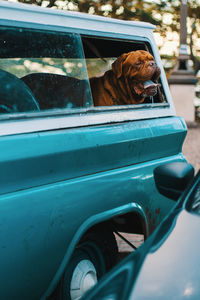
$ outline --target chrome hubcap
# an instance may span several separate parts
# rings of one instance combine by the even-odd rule
[[[72,300],[76,300],[80,298],[86,291],[96,284],[97,280],[97,276],[95,267],[91,261],[86,259],[81,261],[80,261],[74,270],[70,286],[70,295]]]

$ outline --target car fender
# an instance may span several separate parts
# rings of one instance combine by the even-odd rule
[[[64,271],[67,267],[67,265],[74,250],[79,241],[88,230],[92,228],[92,227],[119,215],[120,215],[132,212],[136,213],[140,216],[144,223],[144,227],[147,234],[148,236],[148,222],[144,211],[140,205],[136,203],[132,202],[122,206],[116,207],[110,210],[105,211],[92,216],[85,220],[77,230],[67,248],[67,250],[59,267],[48,288],[44,294],[41,298],[42,300],[49,296],[53,291],[61,278]]]

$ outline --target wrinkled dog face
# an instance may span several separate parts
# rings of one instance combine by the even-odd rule
[[[123,80],[127,83],[131,90],[133,90],[137,95],[143,94],[146,96],[151,96],[156,94],[158,85],[156,82],[160,75],[160,69],[157,65],[155,61],[153,56],[148,52],[143,50],[134,51],[127,53],[123,54],[119,57],[117,59],[112,65],[112,69],[117,78]],[[152,84],[149,83],[152,82]]]
[[[157,80],[160,74],[160,71],[158,75],[157,65],[152,55],[149,53],[145,51],[134,51],[136,52],[132,52],[127,56],[126,63],[124,61],[125,68],[125,72],[126,76],[135,80],[139,81],[144,82],[148,80]]]

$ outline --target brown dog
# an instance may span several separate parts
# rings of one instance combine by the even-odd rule
[[[94,77],[90,79],[91,88],[94,104],[96,106],[105,106],[118,105],[133,104],[142,103],[145,99],[145,97],[154,96],[157,92],[157,88],[158,84],[156,82],[160,75],[160,69],[155,62],[154,58],[149,52],[142,50],[138,50],[123,54],[115,60],[112,65],[112,69],[107,71],[103,76],[99,77]]]

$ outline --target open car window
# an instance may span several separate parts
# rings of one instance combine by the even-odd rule
[[[163,89],[160,77],[160,71],[159,66],[155,67],[156,62],[153,56],[152,51],[148,42],[138,41],[129,41],[104,38],[86,37],[82,37],[88,74],[89,75],[94,106],[130,105],[135,104],[159,103],[163,103],[167,102]],[[150,64],[152,64],[152,70],[150,70]]]

